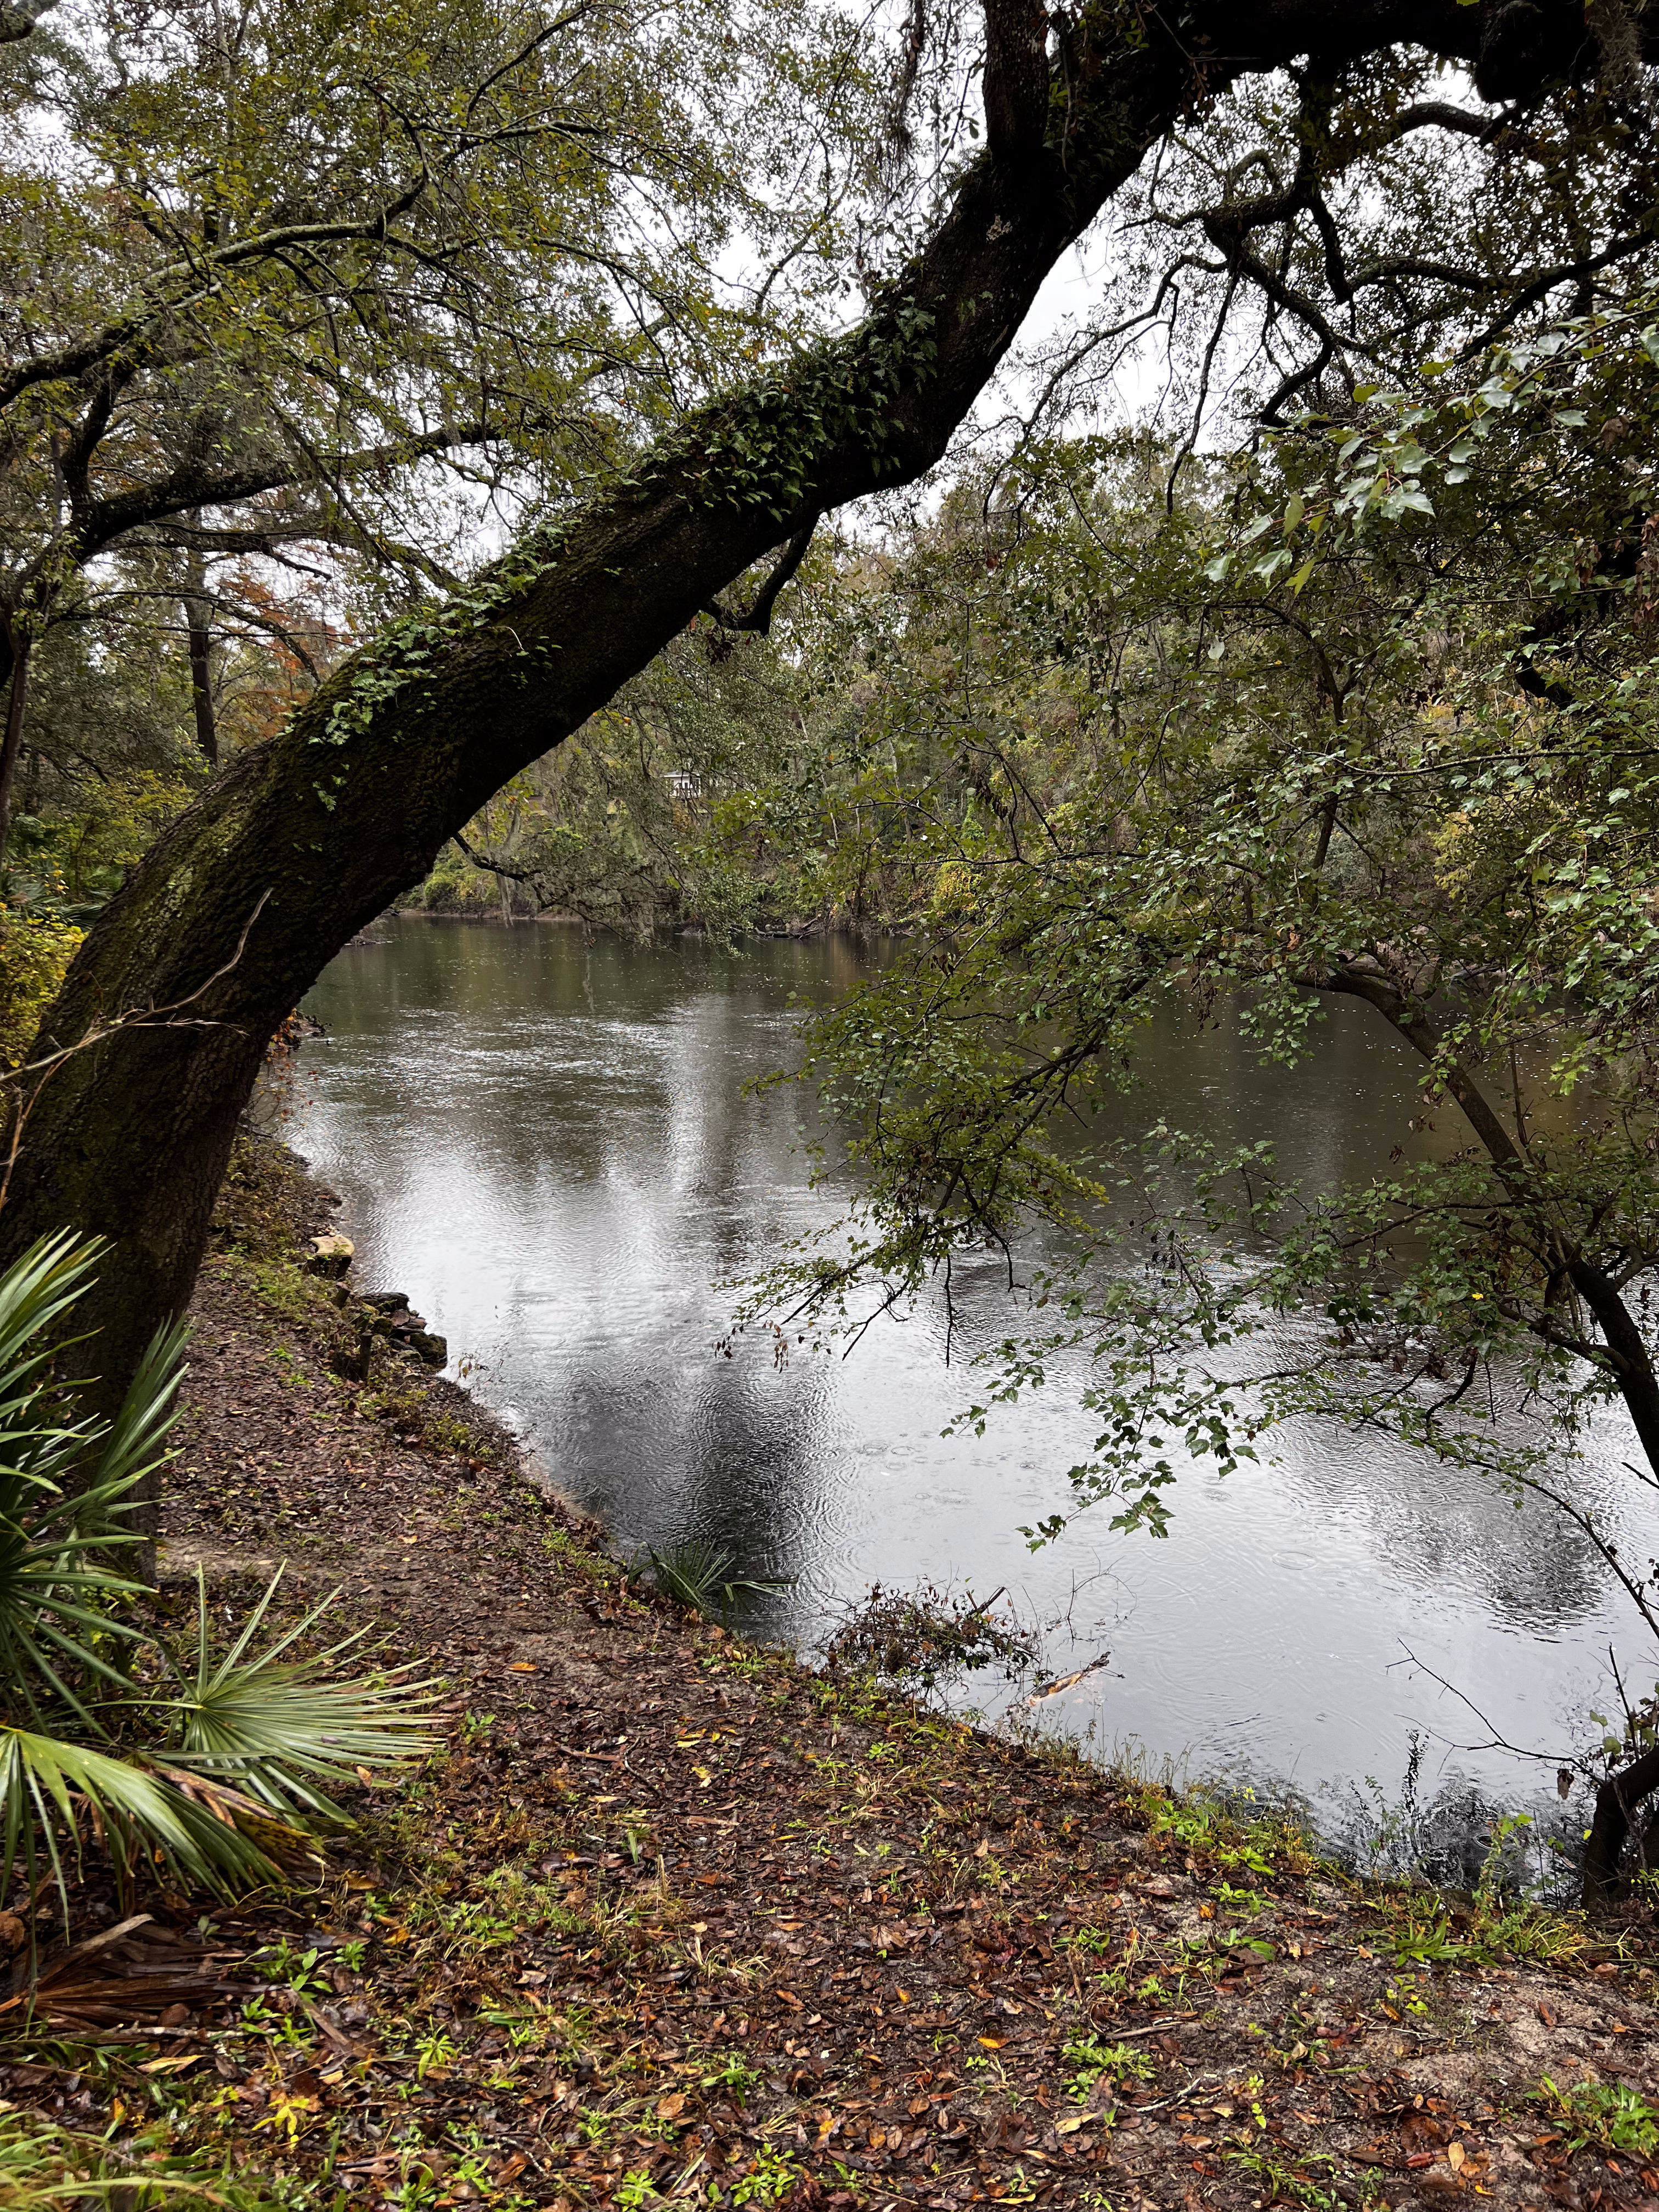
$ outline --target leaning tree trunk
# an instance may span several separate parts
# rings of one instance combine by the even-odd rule
[[[1640,1806],[1659,1789],[1659,1747],[1652,1747],[1603,1780],[1597,1789],[1591,1828],[1587,1840],[1583,1869],[1584,1902],[1592,1905],[1613,1897],[1622,1886],[1621,1861]]]
[[[828,509],[915,477],[935,461],[1000,361],[1049,269],[1176,119],[1244,73],[1278,68],[1311,49],[1339,58],[1407,40],[1473,62],[1494,0],[1364,0],[1340,12],[1313,0],[1202,0],[1176,15],[1099,4],[1064,30],[1066,54],[1051,67],[1041,0],[986,0],[986,150],[966,173],[932,238],[853,333],[809,349],[701,415],[562,526],[530,537],[436,611],[401,624],[343,665],[273,741],[240,757],[161,838],[94,927],[42,1030],[40,1050],[74,1045],[116,1019],[155,1009],[67,1059],[34,1099],[0,1231],[0,1261],[65,1224],[106,1236],[114,1247],[86,1313],[106,1393],[118,1389],[154,1328],[189,1301],[217,1185],[268,1037],[337,949],[429,868],[441,844],[516,772],[574,730],[730,581]],[[1566,0],[1547,0],[1564,27],[1582,20]]]

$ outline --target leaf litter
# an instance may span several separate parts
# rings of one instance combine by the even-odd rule
[[[460,1391],[383,1353],[353,1377],[354,1316],[293,1263],[330,1203],[276,1148],[243,1146],[222,1205],[220,1242],[198,1290],[189,1411],[167,1504],[166,1590],[182,1595],[199,1564],[233,1619],[286,1557],[297,1605],[341,1586],[340,1616],[375,1623],[386,1666],[417,1660],[445,1679],[447,1753],[415,1777],[366,1781],[317,1891],[252,1897],[234,1912],[162,1893],[124,1929],[89,1863],[73,1944],[43,1956],[34,2001],[0,2014],[0,2095],[11,2110],[108,2139],[133,2166],[191,2154],[252,2175],[284,2203],[371,2206],[887,2208],[1037,2203],[1096,2208],[1523,2206],[1659,2206],[1659,2016],[1646,1910],[1598,1923],[1346,1880],[1285,1825],[1093,1770],[1065,1750],[1000,1740],[844,1674],[823,1674],[675,1610],[605,1554],[599,1532],[537,1489],[510,1438]]]

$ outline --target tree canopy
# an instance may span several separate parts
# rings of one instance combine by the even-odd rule
[[[214,762],[223,640],[270,636],[309,660],[304,605],[359,632],[456,580],[482,544],[564,503],[786,333],[808,329],[846,243],[835,201],[862,161],[871,102],[851,21],[817,9],[810,43],[775,4],[674,12],[599,0],[542,16],[489,0],[407,11],[274,4],[237,9],[94,6],[0,48],[0,99],[8,128],[0,233],[0,407],[7,459],[0,500],[0,674],[10,706],[0,772],[0,850],[27,729],[27,677],[34,648],[66,667],[112,627],[123,655],[160,634],[186,642],[196,749]],[[774,267],[763,310],[724,264]]]

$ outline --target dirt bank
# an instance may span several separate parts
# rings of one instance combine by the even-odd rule
[[[165,1558],[173,1583],[201,1561],[231,1614],[281,1559],[311,1596],[339,1585],[343,1615],[379,1624],[389,1657],[422,1657],[441,1682],[449,1753],[415,1780],[368,1793],[321,1893],[212,1916],[200,1936],[222,1986],[87,2036],[61,2020],[6,2046],[5,2095],[113,2138],[137,2160],[197,2152],[296,2203],[527,2206],[957,2206],[980,2201],[1114,2207],[1492,2203],[1602,2207],[1659,2199],[1659,2020],[1646,1919],[1596,1930],[1570,1918],[1345,1882],[1288,1833],[987,1737],[684,1619],[629,1583],[581,1525],[528,1490],[509,1439],[457,1390],[381,1353],[361,1381],[343,1377],[361,1318],[294,1265],[319,1195],[264,1149],[240,1155],[201,1291],[182,1453],[169,1488]],[[149,1934],[187,1948],[200,1905],[161,1899]]]

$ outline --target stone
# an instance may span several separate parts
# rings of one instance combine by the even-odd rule
[[[402,1310],[371,1311],[373,1316],[370,1325],[375,1333],[390,1336],[405,1336],[425,1327],[424,1318],[409,1309],[406,1301]]]
[[[349,1239],[336,1232],[312,1237],[305,1262],[307,1272],[326,1278],[340,1279],[349,1271],[355,1254],[355,1247]]]
[[[409,1310],[410,1302],[408,1295],[400,1291],[393,1291],[362,1293],[361,1302],[380,1314],[388,1316]]]

